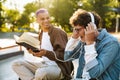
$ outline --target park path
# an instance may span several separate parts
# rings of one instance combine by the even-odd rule
[[[19,59],[23,59],[23,55],[21,55],[23,54],[14,56],[1,60],[0,61],[0,80],[18,80],[18,77],[14,71],[13,71],[11,66],[14,61]],[[6,47],[4,46],[9,46],[7,45],[10,44],[9,45],[14,44],[14,40],[9,39],[7,40],[5,39],[4,41],[3,39],[1,43],[1,38],[0,40],[1,44],[0,42],[0,48],[2,46]],[[14,48],[10,48],[10,50],[1,51],[0,49],[0,54],[3,52],[5,54],[9,52],[10,51],[16,51],[16,49]],[[78,64],[78,60],[74,60],[76,61],[73,61],[75,68],[75,74],[77,69]],[[116,37],[116,39],[117,37],[120,42],[120,33],[116,34],[117,33],[112,34],[114,33],[111,34]],[[9,44],[5,44],[7,43],[8,43]],[[3,42],[5,41],[5,43]]]

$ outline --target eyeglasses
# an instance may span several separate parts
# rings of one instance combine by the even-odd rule
[[[75,30],[77,32],[81,31],[83,28],[73,28],[73,30]]]

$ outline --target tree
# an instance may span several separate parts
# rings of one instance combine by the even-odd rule
[[[69,23],[69,18],[71,17],[75,10],[78,10],[76,9],[80,8],[90,11],[94,11],[98,13],[102,18],[103,27],[108,28],[114,27],[115,23],[115,21],[116,13],[111,10],[110,8],[118,7],[119,3],[118,2],[120,1],[116,0],[102,0],[104,1],[98,0],[37,0],[31,3],[26,4],[24,7],[25,9],[23,13],[19,15],[22,15],[20,16],[17,15],[18,13],[14,11],[10,12],[12,13],[11,15],[9,11],[7,13],[7,18],[6,18],[9,23],[10,21],[13,25],[15,22],[15,25],[19,26],[21,28],[23,27],[30,28],[29,25],[30,23],[34,22],[34,20],[35,16],[31,16],[32,13],[35,13],[36,10],[42,7],[47,8],[49,11],[52,17],[50,18],[52,18],[52,22],[58,26],[61,26],[64,30],[68,32],[71,31],[71,27]],[[1,1],[0,3],[0,21],[3,25],[4,21],[4,17],[2,16],[1,15],[1,11],[3,12],[2,8],[1,7]],[[10,19],[10,17],[13,17],[13,18],[14,19]],[[15,16],[17,16],[19,17],[14,17]],[[13,16],[13,15],[14,14],[16,15]]]
[[[13,31],[15,31],[15,28],[17,28],[17,21],[20,15],[19,11],[11,9],[5,11],[6,13],[6,23],[8,23],[12,25],[10,29]]]
[[[71,28],[69,24],[69,19],[72,14],[73,14],[74,10],[76,10],[75,7],[76,7],[75,2],[79,1],[77,0],[54,0],[52,4],[54,6],[50,8],[49,7],[49,12],[52,14],[50,15],[54,17],[54,22],[58,24],[56,25],[61,25],[62,28],[66,31],[70,31]]]
[[[20,31],[25,31],[23,30],[27,31],[30,30],[28,31],[32,30],[30,28],[30,23],[34,22],[35,19],[30,19],[35,17],[36,16],[31,16],[32,13],[36,13],[34,12],[41,6],[37,3],[39,2],[32,2],[30,3],[29,3],[24,6],[25,10],[24,11],[19,18],[17,22],[19,27],[18,27]]]
[[[3,18],[3,14],[4,12],[2,3],[3,3],[7,0],[1,0],[0,3],[0,30],[1,32],[1,28],[5,21],[4,16]]]
[[[25,9],[23,13],[24,15],[24,13],[30,15],[31,13],[36,11],[40,6],[38,2],[33,2],[26,4],[24,7]]]
[[[19,28],[22,26],[26,25],[29,26],[30,20],[28,14],[24,14],[26,13],[22,14],[18,21],[17,21],[19,26],[21,26]]]
[[[2,2],[0,2],[0,28],[4,22],[3,23],[2,11],[3,11],[2,8]]]
[[[114,30],[115,27],[115,32],[118,32],[120,29],[120,0],[116,0],[116,1],[113,2],[113,0],[110,4],[111,6],[110,10],[114,12],[111,13],[115,15],[111,17],[113,18],[111,18],[112,20],[111,19],[112,23],[112,27],[111,30]],[[116,18],[116,19],[115,20],[115,18]]]
[[[102,18],[102,24],[104,24],[100,27],[105,28],[106,28],[110,30],[111,29],[113,31],[115,27],[114,24],[115,26],[115,19],[116,15],[112,10],[112,8],[116,7],[116,4],[118,7],[118,3],[119,4],[117,0],[101,0],[103,1],[99,0],[82,0],[83,5],[82,8],[89,11],[94,11],[98,13]]]

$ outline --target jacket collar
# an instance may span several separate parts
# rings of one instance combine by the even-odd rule
[[[98,30],[99,32],[99,36],[98,34],[97,40],[102,40],[107,34],[108,36],[108,33],[106,29],[101,29],[103,30]]]
[[[43,30],[40,30],[39,37],[38,36],[40,43],[41,46],[42,35],[43,33]],[[54,25],[50,25],[48,32],[48,34],[49,36],[52,31],[54,27],[52,26]]]
[[[50,25],[48,32],[49,36],[52,31],[54,27],[52,26],[54,25]],[[43,30],[40,30],[39,37],[40,42],[41,41]]]
[[[48,32],[49,36],[50,34],[54,28],[53,25],[50,25]]]

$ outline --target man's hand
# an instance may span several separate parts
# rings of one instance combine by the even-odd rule
[[[93,44],[95,42],[96,38],[96,34],[97,30],[93,27],[95,26],[94,23],[91,22],[90,25],[89,23],[85,30],[85,41],[87,45]]]
[[[76,31],[74,28],[73,31],[72,38],[77,39],[79,36],[79,31]]]
[[[30,49],[27,51],[34,56],[39,57],[41,57],[45,55],[46,54],[46,50],[42,49],[38,52],[34,52]]]

